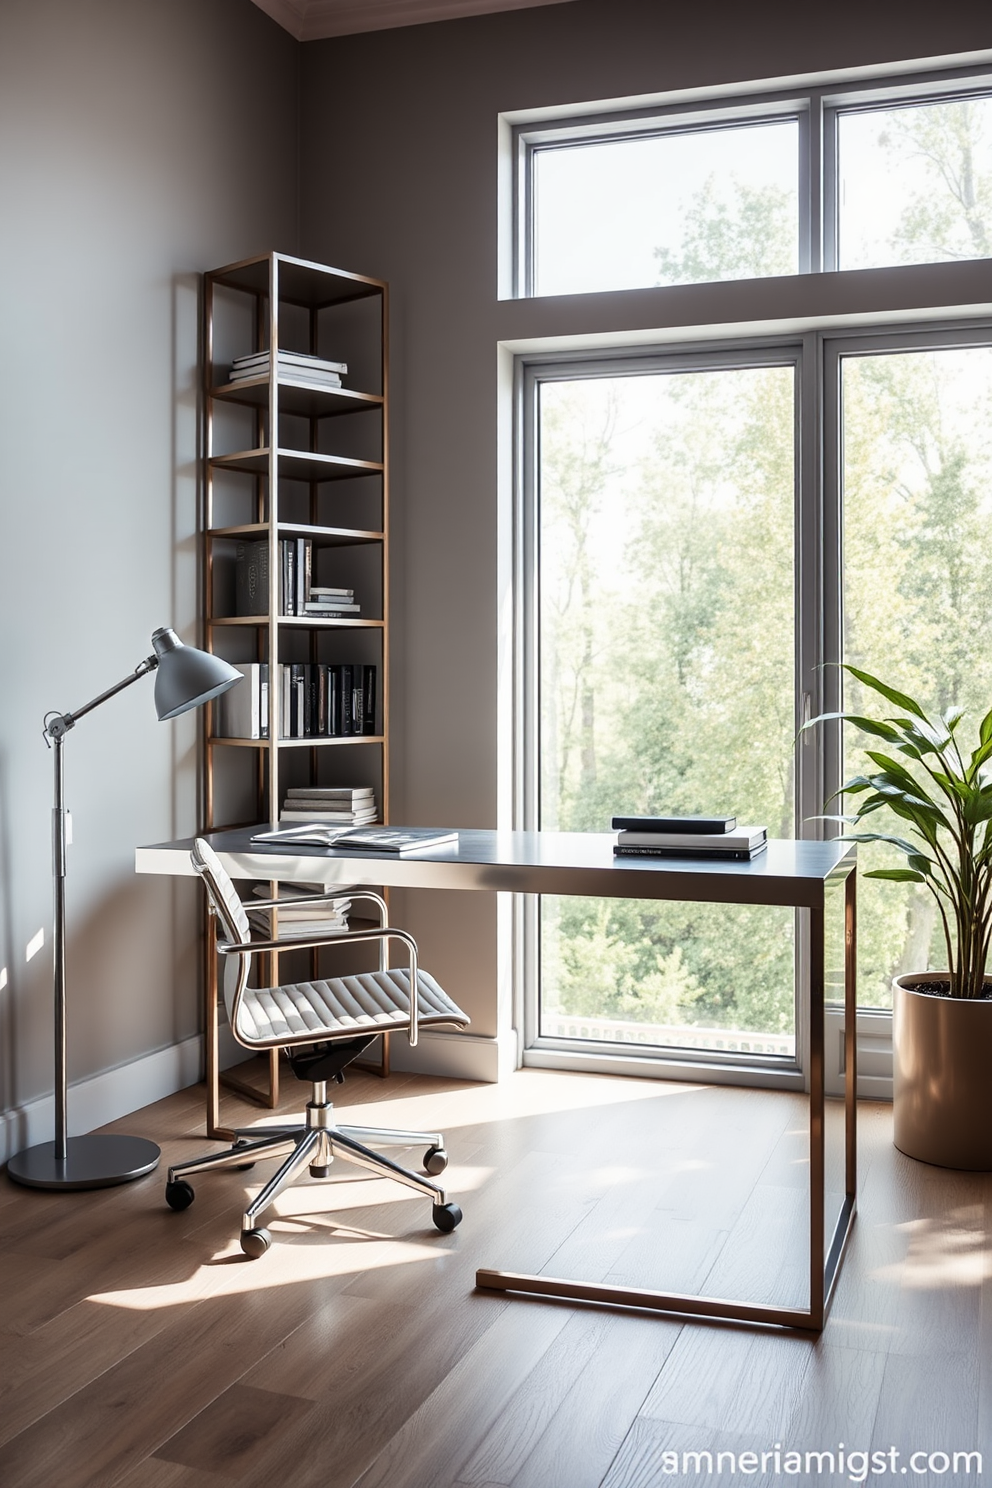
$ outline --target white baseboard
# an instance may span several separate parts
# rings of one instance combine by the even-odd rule
[[[424,1029],[416,1047],[411,1049],[403,1035],[396,1035],[391,1042],[391,1065],[393,1069],[489,1083],[496,1083],[510,1073],[516,1066],[516,1039],[511,1030],[499,1038]]]
[[[74,1084],[69,1088],[67,1106],[69,1136],[84,1134],[196,1082],[202,1077],[202,1037],[196,1036]],[[0,1118],[0,1161],[5,1162],[16,1152],[53,1138],[55,1115],[54,1093],[4,1112]]]
[[[68,1094],[68,1135],[82,1135],[202,1080],[204,1055],[202,1036],[198,1035],[71,1085]],[[55,1115],[54,1093],[0,1113],[0,1165],[17,1152],[53,1138]],[[234,1040],[225,1024],[220,1029],[220,1066],[226,1069],[252,1056]]]

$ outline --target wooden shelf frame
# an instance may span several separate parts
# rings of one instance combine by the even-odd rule
[[[309,779],[315,783],[326,748],[375,750],[371,782],[376,785],[380,820],[389,821],[389,303],[386,282],[271,251],[219,268],[204,275],[202,500],[200,521],[202,646],[212,652],[222,636],[236,630],[254,630],[256,659],[269,667],[269,738],[259,740],[233,739],[215,734],[217,708],[205,707],[201,818],[204,830],[217,830],[215,772],[222,763],[217,748],[253,749],[256,753],[257,820],[278,821],[284,786],[281,754],[310,750]],[[376,646],[378,730],[374,735],[288,739],[279,737],[282,637],[304,635],[312,662],[317,662],[326,632],[358,632],[381,639],[363,643]],[[334,619],[279,614],[280,541],[292,537],[308,537],[316,550],[378,547],[380,555],[381,612],[378,616]],[[366,300],[378,301],[379,346],[367,341],[379,388],[312,387],[277,366],[282,309],[292,307],[298,340],[301,320],[308,324],[309,352],[321,355],[321,330],[332,323],[335,309]],[[243,617],[214,613],[215,563],[232,541],[269,540],[269,614]],[[216,354],[218,291],[233,291],[250,308],[254,343],[242,350],[270,350],[275,376],[263,375],[232,384]],[[381,482],[378,522],[372,526],[329,525],[324,519],[335,500],[331,482]],[[215,521],[215,482],[218,475],[249,479],[253,520],[221,525]],[[328,452],[351,416],[377,420],[380,460]],[[248,448],[218,453],[216,411],[232,404],[253,413],[254,443]],[[281,511],[282,481],[308,486],[308,521],[287,520]],[[218,999],[215,929],[211,919],[206,937],[207,1006]],[[277,1056],[272,1055],[266,1105],[273,1108],[280,1094]],[[222,1132],[216,1110],[207,1122],[211,1137]],[[383,1039],[382,1073],[389,1073],[388,1036]],[[281,438],[282,420],[293,419],[293,430]],[[306,422],[305,448],[300,447],[300,420]],[[257,1099],[249,1087],[238,1085],[241,1094]],[[299,639],[288,655],[299,661]],[[274,963],[267,974],[278,979]]]

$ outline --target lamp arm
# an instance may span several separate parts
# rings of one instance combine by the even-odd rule
[[[144,660],[126,677],[80,707],[64,714],[50,714],[46,716],[44,730],[46,740],[50,745],[52,741],[62,738],[75,724],[80,718],[158,667],[160,658],[154,654]]]

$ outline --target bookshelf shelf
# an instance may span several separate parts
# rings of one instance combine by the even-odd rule
[[[374,410],[382,405],[382,396],[348,389],[315,388],[281,378],[278,384],[278,398],[281,411],[292,416],[320,419]],[[213,399],[256,408],[267,408],[271,391],[268,377],[259,377],[236,383],[229,383],[211,388],[210,395]]]
[[[278,463],[280,479],[312,482],[348,479],[364,476],[382,475],[384,467],[382,463],[292,449],[278,449],[274,451],[263,447],[211,457],[210,463],[215,469],[233,471],[253,475],[268,475],[272,458]]]
[[[385,741],[382,735],[351,735],[353,736],[330,737],[322,736],[297,739],[280,737],[277,742],[280,749],[286,749],[342,747],[369,745],[382,746]],[[207,744],[208,750],[218,746],[259,749],[269,749],[270,742],[267,738],[261,739],[231,738],[221,735],[210,737]]]
[[[279,821],[289,787],[373,787],[379,821],[389,822],[389,650],[388,287],[379,280],[273,252],[221,267],[204,275],[204,411],[201,561],[204,645],[245,670],[247,681],[204,709],[202,824],[207,831],[247,821]],[[325,595],[351,591],[360,612],[336,618],[280,611],[302,609],[311,586]],[[208,1031],[218,998],[212,922],[207,937]],[[271,1061],[268,1105],[278,1099],[278,1065]],[[373,710],[375,733],[348,732]],[[219,1131],[216,1102],[207,1127]],[[384,1043],[383,1072],[388,1071],[388,1038]],[[262,606],[267,614],[238,614]]]
[[[342,617],[338,618],[324,618],[312,616],[292,616],[280,615],[275,622],[281,626],[308,629],[383,629],[385,622],[380,619],[370,619]],[[209,618],[205,623],[209,626],[265,627],[271,623],[269,616],[226,616]]]
[[[316,545],[337,546],[370,543],[383,543],[385,535],[383,531],[335,527],[312,526],[307,524],[281,522],[276,525],[279,537],[299,536],[311,538]],[[269,530],[268,523],[247,523],[209,529],[203,534],[207,540],[244,537],[257,538],[265,536]]]

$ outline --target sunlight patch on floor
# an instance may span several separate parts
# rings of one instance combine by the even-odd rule
[[[333,1215],[326,1215],[326,1227],[276,1217],[269,1226],[274,1241],[267,1255],[253,1262],[242,1254],[237,1235],[183,1280],[162,1285],[96,1292],[85,1300],[140,1311],[187,1305],[208,1296],[213,1298],[255,1292],[262,1288],[298,1284],[303,1281],[354,1275],[364,1271],[437,1260],[448,1237],[442,1237],[426,1222],[437,1242],[407,1234],[384,1236],[380,1233],[335,1224]]]

